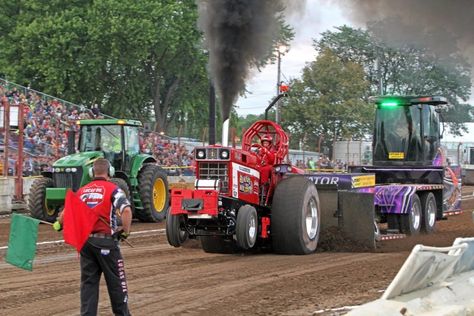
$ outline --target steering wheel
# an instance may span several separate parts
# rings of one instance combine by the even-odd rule
[[[262,161],[262,165],[265,164],[265,158],[268,152],[268,149],[260,144],[256,143],[251,145],[251,148],[255,148],[259,150],[258,151],[257,155],[260,157]]]
[[[251,148],[255,148],[258,149],[259,155],[265,154],[268,150],[268,149],[260,144],[256,143],[251,145]]]

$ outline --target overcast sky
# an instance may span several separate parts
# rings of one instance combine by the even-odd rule
[[[282,57],[282,80],[286,82],[291,79],[300,77],[302,70],[306,63],[315,60],[315,51],[312,45],[313,39],[319,38],[321,32],[332,29],[336,26],[340,26],[344,24],[359,27],[363,27],[363,25],[355,25],[347,18],[348,14],[332,1],[308,0],[305,11],[298,16],[290,17],[287,22],[295,29],[295,37],[291,44],[290,50],[286,55]],[[255,70],[247,82],[247,89],[249,92],[243,97],[239,97],[236,109],[238,114],[244,116],[248,114],[262,114],[273,98],[276,94],[277,74],[277,64],[272,65],[268,65],[259,72]],[[470,103],[474,102],[474,91],[472,91]]]
[[[342,14],[340,7],[328,3],[324,4],[317,0],[307,0],[306,10],[299,15],[291,17],[287,22],[295,29],[295,37],[291,44],[290,50],[282,59],[281,67],[282,73],[282,80],[287,81],[292,78],[299,78],[306,63],[315,60],[315,51],[312,44],[314,38],[318,38],[320,33],[336,26],[352,23]],[[256,114],[262,114],[272,99],[276,95],[277,73],[277,65],[273,64],[261,69],[261,72],[255,71],[250,79],[248,80],[247,87],[248,92],[245,97],[240,97],[238,101],[236,110],[239,115]]]

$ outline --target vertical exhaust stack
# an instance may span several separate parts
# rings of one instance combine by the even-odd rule
[[[222,146],[223,146],[227,147],[229,142],[229,127],[230,119],[228,118],[223,122],[222,135]]]
[[[232,107],[237,99],[239,93],[243,91],[251,68],[255,67],[271,53],[275,41],[279,36],[279,21],[285,9],[292,11],[296,9],[302,10],[305,0],[198,0],[199,16],[198,26],[204,32],[205,44],[209,53],[209,71],[215,86],[221,108],[222,120],[224,124],[222,136],[222,144],[228,145],[229,121]]]

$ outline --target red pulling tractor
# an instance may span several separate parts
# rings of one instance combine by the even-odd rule
[[[195,148],[196,177],[195,189],[172,189],[171,194],[171,207],[166,224],[167,239],[172,246],[179,247],[186,239],[199,237],[203,249],[207,252],[227,253],[240,249],[246,250],[260,247],[271,248],[277,253],[288,254],[308,254],[316,250],[320,232],[320,210],[318,194],[314,183],[308,178],[293,174],[303,174],[301,170],[284,162],[288,152],[288,137],[279,125],[271,121],[263,120],[255,123],[244,133],[242,149],[214,145]],[[272,142],[270,149],[262,146],[260,141],[271,138]]]

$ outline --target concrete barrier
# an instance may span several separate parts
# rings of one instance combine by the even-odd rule
[[[451,247],[427,247],[419,245],[415,247],[394,279],[380,299],[368,303],[356,308],[347,314],[351,316],[374,315],[372,316],[402,315],[459,316],[474,315],[474,301],[473,297],[474,289],[474,261],[472,257],[474,253],[474,238],[457,238]]]
[[[0,214],[7,214],[11,213],[12,205],[12,201],[14,194],[15,179],[12,177],[1,177],[0,180]]]

